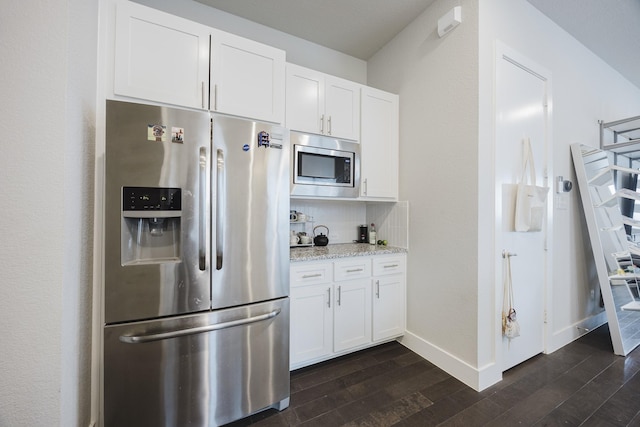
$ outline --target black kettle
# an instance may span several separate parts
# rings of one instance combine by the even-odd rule
[[[313,228],[314,235],[314,239],[313,239],[315,247],[316,246],[326,246],[329,242],[329,240],[327,236],[323,234],[321,233],[318,235],[315,234],[315,230],[318,228],[322,227],[326,229],[327,231],[327,235],[329,234],[329,228],[323,225],[319,225]]]

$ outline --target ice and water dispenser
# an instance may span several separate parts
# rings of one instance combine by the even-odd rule
[[[181,257],[181,240],[182,192],[181,188],[136,187],[122,187],[122,194],[121,259],[122,266],[174,262],[179,262]]]

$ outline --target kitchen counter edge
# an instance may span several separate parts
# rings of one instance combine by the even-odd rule
[[[325,246],[319,246],[299,248],[290,248],[290,262],[296,262],[335,259],[351,257],[392,254],[407,253],[407,249],[403,248],[388,246],[371,245],[364,243],[350,243],[346,244],[333,244]]]

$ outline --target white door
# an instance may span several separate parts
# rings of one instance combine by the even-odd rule
[[[115,49],[114,94],[169,104],[204,109],[208,107],[209,73],[209,28],[205,26],[132,2],[118,2],[117,7],[117,15]]]
[[[398,147],[399,133],[398,128],[399,118],[398,104],[399,100],[398,95],[393,94],[369,87],[363,87],[361,95],[361,184],[360,191],[362,197],[397,199],[398,195]]]
[[[299,363],[329,355],[333,352],[332,331],[333,316],[332,297],[332,284],[321,284],[317,285],[296,287],[291,288],[290,293],[291,302],[290,321],[290,365],[294,366]]]
[[[496,200],[496,248],[495,261],[497,307],[502,308],[504,261],[502,250],[517,255],[511,257],[511,263],[514,297],[514,306],[521,329],[520,336],[510,340],[502,336],[502,371],[506,370],[544,351],[545,319],[545,289],[547,282],[548,254],[546,248],[546,239],[549,226],[550,214],[546,215],[543,230],[539,232],[515,232],[513,219],[517,183],[522,177],[523,138],[530,138],[535,160],[537,185],[546,185],[553,180],[546,178],[550,168],[548,160],[550,156],[548,100],[550,88],[549,73],[534,63],[502,45],[498,45],[496,56],[496,135],[495,158]],[[550,189],[547,200],[550,204],[553,196]]]
[[[374,290],[373,299],[373,329],[372,331],[373,341],[376,341],[400,335],[404,332],[405,326],[405,299],[404,295],[405,283],[405,278],[404,274],[377,277],[373,279]]]
[[[286,64],[286,102],[285,125],[288,129],[304,132],[308,132],[316,134],[321,133],[321,128],[323,125],[324,109],[325,97],[324,77],[322,73],[291,64]]]
[[[329,76],[325,77],[325,115],[324,134],[340,138],[344,138],[354,140],[359,140],[360,134],[360,85],[350,81]]]
[[[211,45],[211,71],[212,93],[211,109],[223,113],[281,124],[284,120],[285,84],[285,52],[281,50],[250,40],[220,31],[213,31]]]
[[[335,283],[334,314],[334,351],[338,352],[371,342],[371,282],[368,278]]]

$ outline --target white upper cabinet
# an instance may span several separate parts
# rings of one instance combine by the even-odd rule
[[[286,64],[286,118],[285,125],[292,130],[352,140],[359,140],[360,134],[360,84],[292,64]]]
[[[222,113],[282,124],[284,119],[285,81],[285,51],[221,31],[213,30],[211,42],[211,110]]]
[[[209,40],[210,28],[133,2],[117,2],[115,41],[114,94],[175,105],[203,109],[208,109],[209,77]]]
[[[369,87],[362,87],[362,93],[361,160],[361,198],[377,200],[397,200],[398,196],[399,150],[399,99],[397,95]]]
[[[221,31],[132,2],[117,0],[114,59],[114,95],[141,99],[159,103],[202,109],[209,109],[221,113],[280,124],[284,122],[285,82],[285,51]]]

